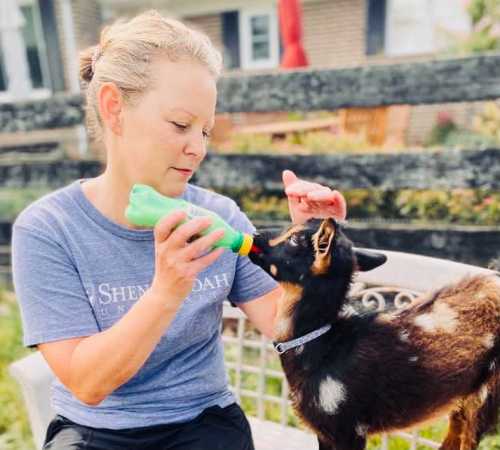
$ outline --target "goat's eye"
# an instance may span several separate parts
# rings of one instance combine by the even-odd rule
[[[289,240],[289,242],[291,246],[295,247],[299,246],[299,240],[297,236],[296,235],[292,235]]]

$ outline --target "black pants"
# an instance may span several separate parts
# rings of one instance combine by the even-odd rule
[[[249,423],[239,405],[233,404],[225,408],[217,406],[207,408],[197,417],[191,421],[182,423],[116,430],[91,428],[77,424],[62,416],[58,415],[50,422],[47,432],[43,450],[254,450],[253,442]]]

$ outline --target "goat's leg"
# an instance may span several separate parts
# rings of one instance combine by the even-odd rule
[[[500,378],[495,375],[489,382],[484,385],[474,394],[466,398],[463,404],[462,409],[464,418],[461,436],[462,436],[460,450],[472,450],[476,449],[483,434],[494,426],[498,417],[498,411],[500,404]]]
[[[331,450],[332,448],[330,444],[326,443],[319,438],[318,437],[318,443],[319,445],[318,449],[321,450]]]
[[[460,450],[462,432],[465,419],[462,410],[458,410],[452,412],[449,419],[449,424],[447,436],[441,445],[439,450]]]
[[[477,413],[478,418],[476,428],[476,441],[479,443],[483,435],[492,431],[498,422],[500,414],[500,371],[497,371],[482,389],[480,396],[481,396],[482,404]]]
[[[348,436],[344,435],[339,438],[335,438],[332,442],[327,442],[322,440],[318,437],[319,446],[319,450],[364,450],[366,446],[366,438],[355,434],[356,435]]]

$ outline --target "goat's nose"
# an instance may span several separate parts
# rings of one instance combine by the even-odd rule
[[[256,232],[253,236],[253,241],[254,245],[262,250],[266,246],[267,242],[263,234],[257,233]]]

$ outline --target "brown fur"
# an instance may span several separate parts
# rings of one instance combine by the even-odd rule
[[[402,310],[374,315],[348,317],[340,314],[350,286],[352,274],[357,270],[370,270],[385,261],[380,255],[356,250],[331,219],[320,222],[311,220],[306,226],[293,227],[279,237],[271,239],[262,234],[255,242],[263,250],[250,258],[274,276],[284,288],[284,294],[279,301],[276,325],[276,340],[284,341],[299,337],[327,323],[332,324],[332,329],[317,339],[281,355],[281,361],[291,389],[293,404],[299,417],[318,435],[321,450],[362,450],[369,434],[413,428],[449,413],[450,419],[449,430],[440,450],[474,450],[482,436],[497,423],[500,404],[500,278],[496,274],[473,276],[435,292],[424,295]]]

